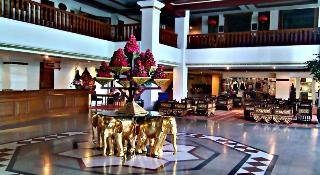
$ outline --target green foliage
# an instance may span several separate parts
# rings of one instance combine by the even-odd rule
[[[316,58],[312,60],[306,62],[307,66],[306,66],[309,71],[311,71],[311,73],[313,76],[314,80],[318,81],[319,83],[320,81],[320,56],[319,54],[315,54],[316,56]]]

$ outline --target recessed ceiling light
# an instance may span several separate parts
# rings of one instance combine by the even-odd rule
[[[209,2],[213,2],[224,1],[222,0],[205,0],[201,1],[192,2],[178,3],[173,3],[173,2],[169,4],[173,5],[177,5],[176,6],[180,5],[195,4],[204,3]]]
[[[230,69],[228,65],[226,68],[228,71]]]
[[[276,69],[276,66],[273,66],[273,69]]]
[[[89,63],[92,61],[89,61],[91,60],[87,61]]]

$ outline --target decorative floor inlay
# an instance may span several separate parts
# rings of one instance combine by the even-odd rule
[[[30,139],[20,140],[22,141],[8,143],[0,145],[0,174],[3,175],[11,175],[16,174],[9,171],[7,171],[7,167],[15,151],[18,147],[31,144],[44,142],[57,139],[63,138],[71,136],[83,134],[88,134],[85,132],[66,132],[64,133],[54,134],[46,136],[38,137]]]
[[[162,172],[187,171],[192,174],[192,171],[196,171],[208,168],[209,163],[211,162],[211,166],[215,158],[219,157],[220,153],[212,149],[210,144],[222,145],[222,148],[229,148],[238,154],[244,155],[234,167],[228,167],[232,170],[225,174],[236,174],[240,175],[251,174],[271,174],[274,165],[278,155],[273,155],[253,147],[223,137],[191,133],[178,133],[178,152],[173,156],[173,147],[171,143],[166,140],[163,150],[164,152],[162,156],[158,158],[139,155],[128,157],[126,159],[114,156],[102,156],[102,151],[95,148],[95,145],[90,142],[79,142],[75,143],[74,149],[56,153],[55,156],[65,157],[79,162],[78,167],[73,167],[73,169],[78,169],[80,173],[82,171],[87,173],[93,172],[99,174],[104,174],[105,168],[112,168],[116,173],[111,174],[123,173],[122,171],[126,168],[131,168],[130,171],[123,171],[126,173],[141,174],[145,173],[149,174]],[[40,143],[59,139],[77,135],[83,135],[88,136],[86,132],[65,132],[67,133],[56,134],[28,139],[20,141],[0,145],[0,175],[17,173],[19,171],[13,171],[11,166],[7,166],[10,164],[14,164],[15,161],[10,162],[17,148],[36,143]],[[68,164],[59,166],[64,168],[68,168]],[[202,144],[198,143],[199,140],[204,142]],[[104,171],[99,171],[100,169],[104,169]],[[27,174],[30,172],[24,172]]]
[[[275,155],[270,154],[264,151],[236,142],[222,137],[216,136],[209,136],[200,134],[186,133],[179,133],[178,136],[192,137],[197,138],[201,138],[211,140],[213,141],[229,147],[249,155],[249,157],[235,173],[236,174],[265,174],[268,168],[273,160],[275,161]]]

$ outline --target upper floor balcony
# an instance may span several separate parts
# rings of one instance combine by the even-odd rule
[[[301,29],[294,29],[272,30],[259,31],[243,32],[221,33],[207,34],[200,34],[188,35],[188,48],[192,49],[209,48],[218,48],[241,47],[245,47],[268,46],[277,46],[300,45],[309,45],[320,44],[320,33],[318,29],[314,28],[303,28]]]
[[[131,34],[133,34],[136,36],[137,40],[141,40],[141,24],[139,23],[132,24],[112,25],[106,23],[99,20],[90,18],[86,13],[81,14],[77,14],[56,8],[43,4],[29,0],[0,0],[0,16],[11,19],[25,22],[52,28],[65,31],[71,32],[96,38],[111,41],[126,41]],[[178,46],[177,45],[177,35],[173,32],[168,31],[164,30],[160,30],[160,43],[174,47]]]

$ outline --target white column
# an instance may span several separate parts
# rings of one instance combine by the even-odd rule
[[[208,16],[202,16],[202,23],[201,28],[202,34],[208,34]]]
[[[271,10],[270,13],[270,25],[269,29],[272,30],[278,30],[279,16],[279,10]]]
[[[157,46],[159,43],[160,20],[160,15],[161,11],[160,11],[164,6],[164,4],[156,0],[150,0],[146,1],[139,1],[137,2],[138,4],[141,8],[142,15],[141,24],[141,46],[140,46],[142,51],[145,51],[146,49],[155,50]]]
[[[186,62],[185,53],[187,46],[187,36],[189,32],[189,26],[190,12],[188,9],[185,13],[185,17],[176,18],[175,21],[175,31],[178,35],[178,39],[177,41],[178,46],[181,50],[181,62],[179,66],[173,68],[173,99],[180,100],[187,97],[187,91],[188,93],[187,86],[188,73],[188,69],[186,66]]]
[[[118,16],[115,14],[111,14],[111,25],[117,25],[118,23]]]
[[[319,9],[317,14],[318,16],[318,22],[317,26],[319,29],[320,25],[320,9]],[[320,5],[320,0],[318,0],[318,5]]]
[[[223,26],[224,26],[224,23],[225,19],[223,14],[219,14],[219,18],[218,27]],[[219,31],[217,31],[220,33],[223,33]]]
[[[159,45],[160,20],[160,15],[161,11],[160,11],[164,6],[164,4],[156,0],[150,0],[146,1],[138,1],[137,3],[141,8],[142,15],[141,20],[141,43],[140,48],[143,53],[146,49],[150,49],[151,51],[155,53],[157,52],[157,48]],[[144,101],[144,108],[149,110],[153,108],[154,104],[154,103],[158,98],[158,92],[161,90],[146,90],[141,96],[141,97]],[[157,57],[155,54],[155,59],[157,59]]]
[[[258,12],[254,12],[252,13],[251,24],[251,31],[255,31],[258,30],[258,23],[259,25],[258,20]],[[252,29],[252,24],[257,24],[257,29],[255,30]]]

